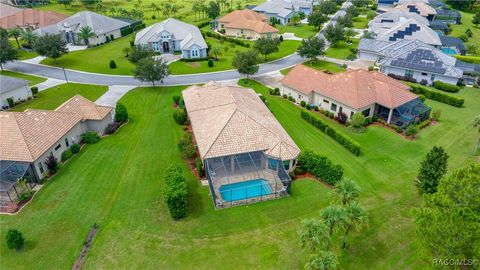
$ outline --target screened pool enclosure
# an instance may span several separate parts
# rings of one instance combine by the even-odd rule
[[[284,166],[283,161],[266,155],[261,151],[252,152],[233,155],[211,158],[205,160],[205,164],[210,190],[214,203],[217,208],[221,208],[273,199],[289,195],[288,194],[291,180]]]
[[[425,105],[417,98],[406,103],[398,107],[394,108],[390,121],[390,123],[398,126],[404,129],[413,124],[417,124],[424,121],[428,119],[430,114],[431,108]],[[390,109],[380,105],[377,105],[376,113],[378,117],[382,118],[384,121],[388,121]]]
[[[0,205],[5,206],[13,202],[14,203],[16,202],[18,197],[24,192],[28,185],[29,188],[33,188],[36,184],[36,180],[34,172],[31,163],[23,162],[0,160]],[[19,181],[23,178],[25,181],[21,183]]]

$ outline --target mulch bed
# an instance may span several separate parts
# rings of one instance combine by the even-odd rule
[[[309,172],[305,172],[305,173],[295,175],[295,178],[291,180],[293,181],[307,178],[312,179],[313,179],[322,184],[326,187],[330,189],[333,189],[333,186],[320,179],[313,175]]]
[[[90,230],[85,241],[82,249],[79,255],[72,268],[72,270],[77,270],[81,269],[82,266],[93,241],[93,240],[97,233],[98,229],[98,225],[94,224]]]

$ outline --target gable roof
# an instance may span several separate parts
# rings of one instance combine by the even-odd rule
[[[191,86],[182,92],[186,107],[200,155],[204,159],[263,150],[268,155],[286,160],[296,158],[301,151],[253,90],[241,87],[226,87],[211,82],[204,86]]]
[[[376,33],[376,39],[384,41],[395,41],[400,39],[415,40],[419,40],[425,43],[437,46],[442,44],[437,33],[425,24],[420,22],[413,18],[401,20],[389,28],[385,28],[379,29],[378,33]]]
[[[251,10],[246,9],[244,10],[236,10],[216,20],[221,23],[223,23],[225,28],[246,29],[251,30],[258,33],[274,33],[279,31],[267,23],[268,17],[264,15]]]
[[[409,87],[396,80],[376,71],[369,72],[364,70],[349,70],[345,72],[333,74],[328,74],[300,64],[293,69],[282,79],[281,83],[286,86],[308,95],[314,92],[337,101],[350,107],[356,109],[361,109],[376,103],[389,108],[395,108],[409,101],[416,99],[418,97],[409,91]]]
[[[57,12],[49,11],[43,11],[41,10],[28,8],[15,13],[8,16],[2,17],[0,21],[1,28],[7,29],[11,29],[17,27],[25,27],[29,26],[35,28],[42,27],[54,24],[63,20],[68,17]]]
[[[409,1],[411,2],[406,2],[402,4],[396,6],[393,8],[398,9],[407,12],[416,13],[424,17],[437,14],[436,10],[432,7],[426,3],[421,2]]]
[[[280,17],[285,18],[295,11],[292,3],[289,4],[282,0],[274,0],[272,1],[266,1],[252,9],[255,11],[272,14],[275,14]]]
[[[0,18],[6,17],[14,14],[22,10],[22,9],[6,4],[2,3],[0,3]]]
[[[55,111],[60,112],[72,113],[77,114],[82,116],[82,120],[102,120],[114,109],[111,107],[99,105],[89,100],[78,94],[73,97],[58,107]]]
[[[17,78],[8,76],[0,75],[0,93],[5,93],[18,88],[28,86],[29,82],[29,81],[22,79]]]
[[[392,9],[387,12],[382,13],[373,18],[368,24],[370,32],[377,34],[384,29],[388,29],[400,22],[412,18],[417,21],[426,25],[429,25],[429,21],[425,18],[419,15],[420,14],[406,12],[398,9]]]
[[[170,18],[159,23],[154,24],[142,30],[136,34],[135,39],[135,44],[147,44],[150,42],[157,41],[160,39],[158,36],[161,32],[166,31],[173,35],[175,40],[181,40],[180,45],[182,49],[188,48],[192,45],[195,44],[203,48],[207,48],[207,45],[200,31],[196,26],[171,18]]]

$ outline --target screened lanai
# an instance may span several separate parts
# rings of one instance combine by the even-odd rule
[[[26,184],[32,189],[35,184],[36,178],[30,163],[26,162],[22,162],[1,160],[0,163],[0,204],[3,206],[7,205],[12,202],[16,202],[17,198],[23,192],[26,187],[18,183],[20,179],[25,179]]]
[[[431,108],[427,106],[417,98],[406,103],[394,109],[391,118],[390,123],[394,124],[402,128],[406,128],[413,124],[417,124],[424,121],[428,119],[431,111]],[[377,111],[377,115],[385,121],[389,121],[388,120],[390,109],[380,105],[378,105]]]
[[[215,205],[220,208],[272,199],[288,195],[289,187],[291,180],[283,165],[283,161],[269,157],[262,151],[252,152],[206,159],[205,163],[210,189]]]

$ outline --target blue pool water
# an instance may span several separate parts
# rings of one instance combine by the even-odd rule
[[[441,50],[445,53],[451,55],[457,54],[457,53],[454,49],[450,48],[442,48]]]
[[[271,189],[267,181],[263,179],[257,179],[253,180],[231,184],[221,186],[219,190],[220,190],[221,196],[224,201],[233,201],[251,198],[269,194],[272,193]]]

